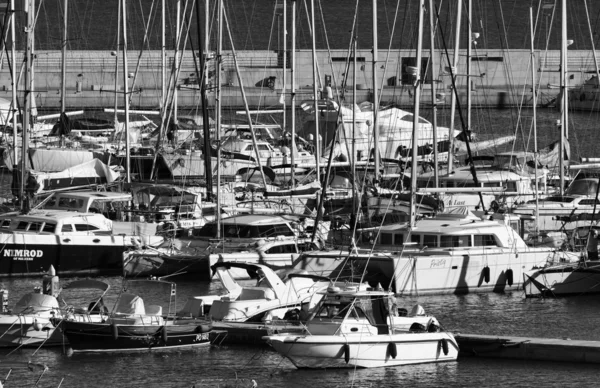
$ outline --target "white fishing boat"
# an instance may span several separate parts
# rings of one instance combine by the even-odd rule
[[[395,298],[391,293],[380,291],[362,291],[354,287],[348,289],[332,288],[327,290],[308,322],[304,333],[271,335],[264,338],[276,351],[287,358],[298,368],[364,368],[394,366],[423,363],[456,361],[458,354],[458,345],[451,333],[445,332],[435,318],[424,314],[422,307],[416,306],[408,315],[399,314]]]

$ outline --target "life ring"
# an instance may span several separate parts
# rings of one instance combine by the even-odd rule
[[[174,222],[170,221],[169,222],[165,222],[161,227],[160,234],[165,235],[163,236],[168,237],[172,238],[175,237],[177,228],[177,226]]]
[[[497,201],[492,201],[490,205],[490,209],[495,213],[496,211],[497,213],[500,208],[500,207]]]
[[[395,343],[396,342],[390,342],[387,347],[387,353],[394,359],[396,359],[397,355],[397,347]]]

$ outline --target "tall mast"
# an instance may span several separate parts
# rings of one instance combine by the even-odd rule
[[[377,0],[372,0],[373,9],[372,18],[372,27],[373,31],[372,40],[373,44],[372,67],[373,101],[373,127],[374,149],[374,158],[375,174],[374,178],[375,182],[379,181],[380,170],[379,155],[380,157],[379,146],[379,138],[378,117],[379,98],[377,80],[378,41],[377,7]]]
[[[216,238],[221,238],[221,214],[220,210],[221,206],[221,197],[220,193],[221,181],[221,176],[220,172],[221,164],[221,123],[222,119],[221,112],[221,69],[222,55],[223,13],[223,4],[222,0],[217,0],[217,43],[215,59],[215,82],[216,86],[215,99],[215,118],[216,124],[215,135],[217,147],[217,196],[216,194],[217,206],[216,218],[217,224],[217,231]]]
[[[208,105],[207,90],[206,86],[207,82],[207,71],[206,71],[208,60],[208,48],[207,44],[208,40],[206,36],[203,43],[200,25],[200,1],[196,1],[196,17],[198,29],[199,54],[200,60],[200,67],[203,71],[197,76],[201,77],[200,84],[201,90],[202,112],[204,147],[205,176],[207,193],[207,197],[211,200],[214,198],[213,193],[212,171],[211,160],[212,156],[210,150],[210,132],[208,112]],[[205,14],[209,14],[209,0],[205,0]],[[207,30],[205,30],[205,34],[207,34]]]
[[[466,69],[467,91],[467,129],[468,133],[463,134],[468,137],[471,129],[472,119],[472,114],[471,110],[472,106],[472,91],[471,68],[472,46],[473,45],[472,28],[472,0],[467,0],[467,46]]]
[[[63,39],[62,44],[61,67],[61,114],[65,113],[66,109],[66,58],[67,38],[68,30],[67,32],[68,23],[67,25],[68,11],[68,0],[64,0],[63,25]]]
[[[292,188],[295,188],[295,164],[296,144],[295,140],[296,134],[296,77],[295,73],[296,65],[296,22],[297,0],[291,0],[292,4],[292,25],[291,48],[291,68],[290,72],[291,80],[291,110],[290,114],[291,126],[291,174]]]
[[[538,173],[538,155],[537,132],[537,103],[536,86],[535,67],[534,36],[533,13],[532,7],[529,8],[530,18],[530,27],[531,39],[530,43],[531,51],[531,62],[530,62],[532,81],[532,109],[533,116],[532,120],[534,140],[534,160],[535,166],[534,170],[535,190],[535,231],[537,236],[539,224],[539,196]]]
[[[419,130],[420,125],[419,120],[420,97],[421,91],[421,68],[423,24],[424,0],[419,0],[418,36],[416,58],[417,62],[415,67],[416,71],[414,75],[414,111],[413,115],[412,152],[411,183],[410,212],[410,227],[413,228],[416,226],[416,202],[417,180],[417,173]]]
[[[356,111],[357,103],[356,105],[357,83],[357,38],[356,34],[353,38],[353,85],[352,128],[352,155],[348,158],[352,164],[353,196],[353,201],[352,214],[356,221],[356,217],[355,213],[357,208],[356,162]],[[354,230],[356,222],[349,226]]]
[[[126,183],[131,184],[130,161],[130,149],[129,126],[129,99],[128,76],[127,49],[127,15],[126,17],[127,0],[122,0],[122,17],[123,39],[123,81],[124,95],[125,117],[125,126],[124,130],[125,134],[126,160]]]
[[[17,152],[17,108],[17,89],[18,87],[16,75],[16,64],[15,60],[16,58],[15,35],[15,15],[14,0],[11,0],[10,7],[11,5],[11,56],[12,60],[11,73],[12,101],[13,145],[13,168],[16,172],[17,161],[18,157]]]
[[[283,120],[282,122],[284,131],[288,130],[287,129],[287,124],[286,103],[287,81],[287,0],[283,0],[283,49],[283,79],[282,94],[281,99],[283,111]]]
[[[180,53],[179,48],[181,36],[181,0],[176,0],[176,40],[174,60],[174,73],[175,75],[179,74],[179,61]],[[173,92],[173,123],[178,125],[178,92],[176,83]]]
[[[457,17],[455,33],[455,45],[453,59],[453,64],[449,65],[452,67],[452,75],[453,79],[452,84],[456,86],[456,72],[458,65],[459,58],[460,38],[461,19],[462,11],[462,0],[457,0]],[[451,99],[450,119],[449,138],[448,163],[448,175],[453,171],[453,158],[454,136],[454,125],[455,127],[454,119],[456,108],[456,103],[457,95],[456,91],[453,91]]]
[[[434,16],[434,4],[433,0],[429,0],[429,6],[430,10],[429,14],[430,34],[430,52],[429,67],[431,74],[431,92],[432,110],[433,118],[432,118],[434,155],[434,186],[435,188],[439,187],[438,160],[438,147],[437,124],[437,107],[436,84],[433,75],[436,67],[435,58],[435,48],[434,35],[435,31]]]
[[[117,130],[118,122],[118,112],[117,114],[118,106],[118,77],[119,71],[118,73],[119,65],[119,47],[121,36],[120,38],[121,26],[121,11],[120,0],[118,6],[117,38],[117,45],[115,53],[114,51],[115,59],[115,72],[114,93],[115,91],[114,100],[114,122],[115,130]]]
[[[22,136],[21,159],[21,178],[19,190],[19,194],[22,212],[27,210],[28,205],[24,204],[27,201],[24,188],[26,178],[28,137],[32,122],[31,118],[33,106],[33,86],[34,82],[33,71],[33,59],[35,19],[35,0],[27,0],[26,4],[27,22],[27,40],[25,58],[26,63],[25,82],[25,109],[23,121]]]
[[[167,65],[166,42],[166,10],[165,1],[167,0],[162,0],[161,7],[161,105],[160,109],[162,114],[166,106],[167,92],[167,85],[166,87],[167,80],[166,71]]]
[[[565,137],[568,137],[568,75],[567,40],[567,19],[566,0],[562,0],[561,5],[562,5],[561,20],[561,72],[562,104],[560,134],[560,155],[559,159],[560,179],[559,195],[564,195],[564,186],[565,182],[564,177],[564,155]]]
[[[314,4],[314,0],[311,0],[311,7],[312,49],[313,79],[313,93],[315,112],[314,111],[315,125],[315,137],[314,142],[315,146],[316,174],[316,179],[320,184],[320,149],[321,145],[320,142],[319,119],[319,108],[318,87],[317,82],[318,74],[317,65],[316,42],[315,8]],[[322,184],[325,186],[326,182]]]

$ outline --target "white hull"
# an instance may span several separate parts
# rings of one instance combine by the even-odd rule
[[[586,267],[581,266],[577,263],[561,265],[550,266],[539,270],[527,272],[524,276],[524,289],[527,297],[550,296],[562,296],[588,294],[596,294],[600,293],[600,263],[596,262],[595,265],[591,265]]]
[[[347,251],[316,252],[304,255],[295,263],[294,268],[306,270],[310,273],[326,276],[336,276],[341,273],[341,279],[351,274],[351,270],[342,268],[347,263],[346,258],[350,257],[355,272],[366,267],[367,273],[379,278],[368,279],[377,281],[381,284],[393,284],[397,295],[454,294],[477,292],[494,292],[517,291],[521,289],[525,271],[541,267],[549,261],[561,261],[555,255],[561,253],[549,248],[533,248],[519,249],[518,254],[511,248],[480,248],[441,251],[405,252],[403,256],[398,252],[350,255]]]
[[[63,334],[59,331],[55,331],[55,328],[47,317],[32,315],[14,315],[4,315],[0,316],[0,347],[13,347],[22,346],[31,347],[59,345],[63,343]]]
[[[365,336],[354,338],[347,336],[269,336],[269,342],[277,352],[285,356],[298,368],[313,368],[317,369],[332,368],[368,368],[451,361],[456,360],[458,355],[458,346],[450,333],[407,333],[403,334]],[[446,340],[447,354],[445,354],[442,342]],[[392,348],[395,344],[396,356],[394,358]]]

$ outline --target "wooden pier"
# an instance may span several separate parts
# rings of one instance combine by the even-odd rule
[[[463,334],[454,335],[460,347],[459,357],[477,357],[515,359],[537,361],[551,361],[585,363],[600,364],[600,341],[543,338],[483,335]]]

